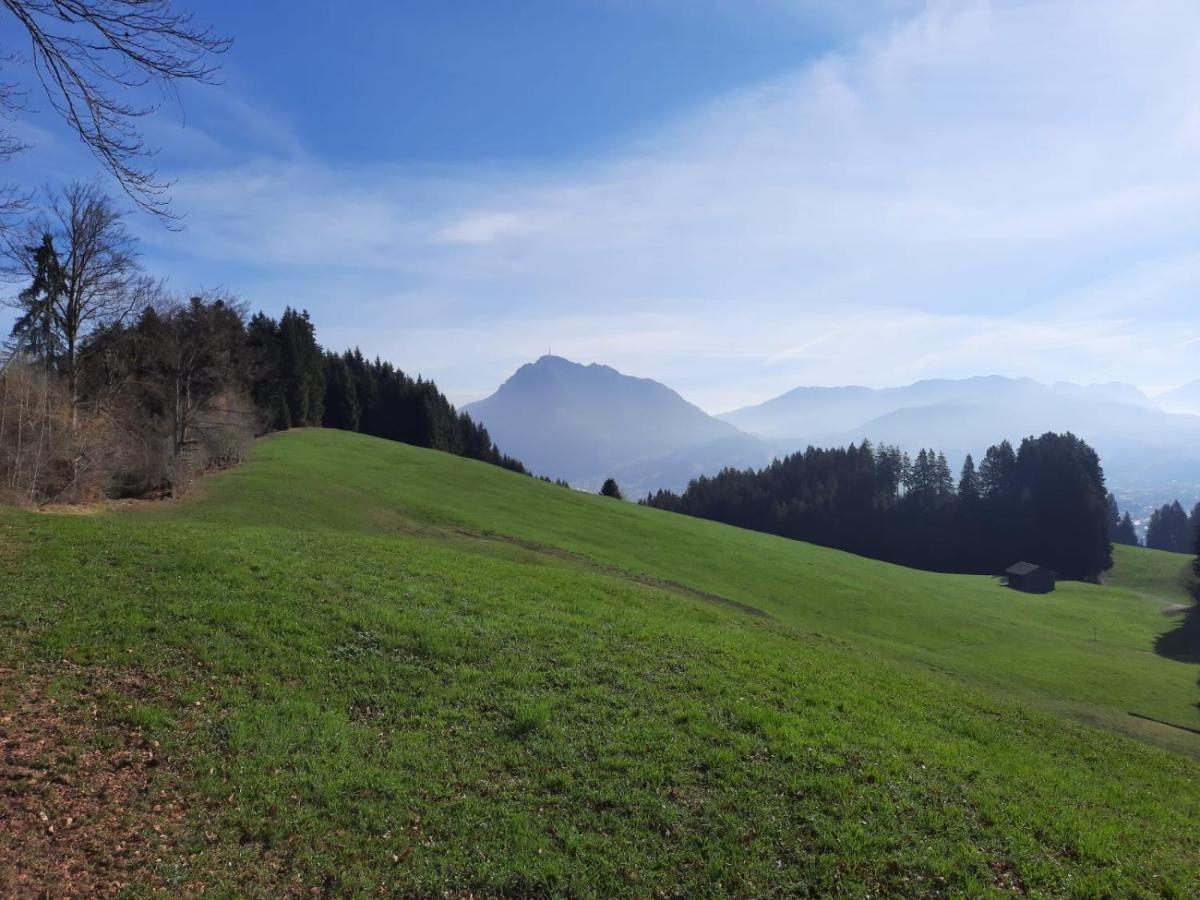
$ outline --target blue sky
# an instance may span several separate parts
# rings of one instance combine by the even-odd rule
[[[1200,283],[1200,10],[1192,2],[880,2],[853,4],[776,0],[542,0],[538,2],[362,2],[347,4],[215,0],[193,8],[235,41],[219,87],[190,89],[145,124],[188,227],[180,234],[134,216],[148,266],[181,294],[220,286],[276,314],[286,303],[310,309],[327,346],[356,345],[434,379],[458,402],[476,399],[545,350],[664,380],[712,412],[764,399],[801,384],[888,384],[998,372],[1048,380],[1129,381],[1153,392],[1199,377],[1200,324],[1194,302]],[[19,123],[36,148],[9,166],[27,184],[93,174],[96,168],[45,111]]]
[[[364,0],[351,7],[323,2],[225,2],[204,7],[206,17],[239,41],[229,73],[262,103],[290,122],[312,153],[324,159],[364,163],[393,162],[558,161],[612,149],[618,142],[668,116],[719,93],[778,74],[831,45],[838,22],[820,15],[796,16],[763,8],[746,17],[724,3],[664,3],[611,0],[458,0],[452,3]]]

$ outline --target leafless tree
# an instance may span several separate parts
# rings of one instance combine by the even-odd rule
[[[75,182],[57,192],[48,192],[46,209],[3,237],[3,251],[7,259],[6,274],[15,279],[25,279],[30,285],[13,304],[24,314],[17,324],[38,339],[37,351],[52,362],[65,379],[72,404],[78,402],[79,355],[84,337],[97,327],[123,322],[154,299],[159,286],[141,272],[133,237],[124,224],[122,210],[94,184]]]
[[[169,185],[144,165],[154,151],[146,146],[136,121],[154,110],[158,104],[140,101],[145,88],[158,88],[159,99],[174,95],[180,82],[213,83],[217,71],[212,58],[226,51],[232,42],[195,22],[192,14],[174,9],[171,0],[0,0],[0,6],[11,14],[29,37],[28,58],[14,47],[0,64],[31,63],[50,103],[139,206],[167,220],[173,219],[166,193]],[[24,96],[15,84],[0,84],[0,114],[16,115],[24,109]],[[19,139],[0,132],[0,159],[23,149]]]
[[[245,406],[237,396],[236,375],[242,367],[245,307],[240,300],[225,294],[214,294],[170,307],[160,307],[155,336],[155,357],[148,367],[147,389],[158,391],[171,420],[173,451],[177,457],[186,453],[198,441],[238,422]]]

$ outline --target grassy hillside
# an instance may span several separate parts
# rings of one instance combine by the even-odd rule
[[[1065,582],[1052,597],[1023,595],[1004,589],[992,578],[930,574],[716,523],[611,502],[526,479],[502,477],[490,467],[461,465],[437,453],[320,432],[263,443],[252,465],[205,484],[203,501],[182,508],[187,519],[229,524],[273,523],[285,512],[289,528],[422,538],[443,546],[447,538],[478,552],[512,552],[519,543],[579,555],[577,562],[663,580],[754,607],[787,624],[841,638],[980,683],[1005,686],[1127,731],[1145,727],[1126,714],[1134,711],[1200,729],[1196,668],[1154,655],[1154,639],[1174,624],[1162,615],[1163,607],[1188,601],[1185,580],[1188,557],[1119,546],[1110,587]],[[180,507],[161,507],[153,515],[177,519]],[[1181,742],[1200,753],[1200,738],[1185,734]],[[492,546],[479,546],[479,536],[490,537]]]
[[[277,895],[280,891],[641,895],[656,893],[1138,894],[1187,896],[1200,890],[1195,860],[1200,857],[1200,736],[1129,718],[1129,710],[1197,728],[1197,668],[1155,655],[1154,638],[1173,624],[1160,610],[1186,596],[1177,570],[1187,559],[1124,550],[1112,586],[1067,585],[1048,598],[1018,595],[985,578],[938,576],[572,492],[454,457],[339,432],[287,433],[259,443],[249,465],[208,478],[191,500],[75,517],[0,511],[0,696],[10,708],[53,710],[47,721],[83,717],[74,749],[45,763],[69,785],[30,775],[20,809],[61,822],[82,790],[70,773],[94,752],[122,752],[147,764],[144,819],[120,826],[161,848],[127,870],[129,881],[152,887]],[[0,885],[45,866],[88,818],[49,834],[39,832],[0,857]],[[152,750],[123,750],[132,733]]]

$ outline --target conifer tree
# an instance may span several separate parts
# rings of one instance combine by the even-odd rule
[[[1005,440],[988,449],[978,470],[980,495],[989,498],[995,498],[1007,495],[1011,491],[1016,463],[1016,455],[1009,441]]]
[[[1190,552],[1196,541],[1187,515],[1178,500],[1161,507],[1153,512],[1147,526],[1146,547],[1175,552]]]
[[[1111,537],[1112,543],[1133,546],[1138,546],[1140,542],[1136,532],[1136,529],[1129,512],[1125,512],[1115,529]]]
[[[1110,539],[1112,543],[1117,544],[1137,546],[1139,542],[1131,516],[1127,511],[1122,517],[1119,509],[1118,502],[1114,494],[1109,493],[1107,499],[1107,513]]]
[[[247,345],[249,360],[250,394],[265,420],[264,425],[269,431],[285,430],[291,427],[292,422],[285,389],[282,342],[278,323],[261,311],[252,317],[247,326]]]
[[[1110,535],[1116,530],[1119,525],[1121,520],[1118,502],[1114,494],[1110,492],[1106,497],[1108,524],[1109,522]]]
[[[943,452],[938,452],[934,465],[934,493],[940,497],[952,496],[955,492],[954,481],[946,458]]]
[[[1025,438],[1018,452],[1014,476],[1020,507],[1015,535],[1021,539],[1013,545],[1022,549],[1021,557],[1046,565],[1068,579],[1092,579],[1112,567],[1112,550],[1109,536],[1107,494],[1099,459],[1090,446],[1069,432],[1062,434],[1048,433],[1036,438]]]
[[[609,476],[604,482],[599,493],[603,496],[613,498],[618,500],[623,499],[623,495],[615,479]]]
[[[292,425],[299,427],[321,424],[325,391],[323,357],[315,336],[315,331],[307,311],[299,312],[288,307],[279,322],[280,362],[289,419]]]
[[[979,481],[972,455],[967,453],[962,467],[958,487],[958,495],[961,500],[967,503],[972,503],[979,499]]]
[[[345,357],[334,354],[326,354],[324,360],[325,378],[325,392],[323,422],[324,427],[353,431],[357,431],[360,423],[360,407],[353,376]]]

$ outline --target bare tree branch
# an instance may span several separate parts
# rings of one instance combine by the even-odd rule
[[[218,68],[210,60],[228,49],[232,42],[195,23],[191,13],[173,11],[170,0],[0,0],[29,35],[31,62],[51,104],[138,206],[169,222],[179,219],[169,208],[169,185],[143,164],[155,152],[146,146],[136,121],[158,107],[119,98],[121,93],[135,93],[148,86],[157,87],[162,95],[175,95],[179,81],[213,82]],[[0,111],[16,112],[16,88],[0,85]],[[19,143],[0,137],[0,159],[20,149]]]

